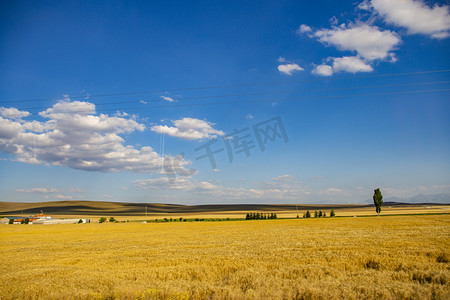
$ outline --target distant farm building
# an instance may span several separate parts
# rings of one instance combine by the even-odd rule
[[[5,217],[5,218],[0,219],[0,224],[8,224],[10,219]]]
[[[47,215],[45,214],[42,213],[32,216],[33,219],[38,219],[49,220],[53,218],[49,215]]]
[[[91,223],[90,219],[71,218],[69,219],[57,219],[53,218],[49,215],[44,214],[41,210],[41,213],[29,217],[28,220],[28,224],[65,224],[86,223]],[[26,218],[21,217],[23,218],[20,218],[14,219],[13,224],[23,224],[26,222]],[[7,219],[7,223],[9,222],[9,218],[4,218]]]

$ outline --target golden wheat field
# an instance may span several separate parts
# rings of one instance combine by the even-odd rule
[[[130,223],[47,225],[0,225],[0,299],[241,299],[319,299],[342,298],[448,299],[450,295],[450,266],[449,262],[450,236],[450,215],[431,216],[410,216],[238,221],[220,222]]]

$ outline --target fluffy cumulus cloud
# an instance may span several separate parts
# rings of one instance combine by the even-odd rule
[[[299,71],[303,71],[304,69],[297,64],[295,63],[291,63],[287,64],[283,64],[278,66],[278,71],[286,75],[291,75],[295,72]]]
[[[450,7],[447,5],[440,5],[436,4],[432,6],[427,5],[423,0],[373,0],[371,1],[364,1],[359,7],[367,10],[374,9],[387,23],[407,29],[408,33],[413,34],[423,34],[438,39],[446,38],[450,36]]]
[[[328,29],[310,30],[298,30],[299,35],[305,33],[308,37],[313,38],[325,45],[329,47],[335,47],[336,49],[354,54],[350,56],[336,57],[330,57],[325,59],[323,63],[314,67],[311,74],[321,76],[330,76],[335,73],[342,72],[356,73],[361,72],[373,72],[372,63],[378,60],[396,62],[395,50],[401,43],[401,39],[398,34],[390,30],[384,30],[376,26],[360,22],[346,24],[335,25]]]
[[[352,22],[345,22],[340,25],[336,16],[330,19],[330,28],[315,29],[305,24],[300,25],[296,32],[300,35],[314,39],[328,47],[333,47],[340,51],[347,52],[343,57],[326,57],[320,65],[313,64],[312,74],[320,76],[330,76],[338,72],[348,72],[353,73],[373,71],[373,65],[378,61],[388,61],[393,63],[397,61],[395,50],[403,43],[395,28],[406,28],[408,34],[423,34],[436,39],[443,39],[450,36],[450,5],[442,5],[438,4],[430,5],[423,0],[365,0],[356,5],[359,10],[369,11],[368,20],[364,21],[361,17]],[[386,24],[394,26],[394,30],[383,28]],[[373,25],[376,23],[381,26]]]
[[[365,72],[372,72],[373,70],[372,66],[371,66],[365,62],[365,61],[358,57],[339,57],[333,59],[333,71],[336,72],[345,71],[350,73]]]
[[[30,115],[30,113],[25,111],[21,111],[16,108],[10,108],[0,107],[0,115],[5,118],[14,119],[18,119],[26,117]]]
[[[14,159],[21,162],[35,164],[46,164],[62,166],[78,169],[92,171],[113,172],[126,171],[150,173],[159,171],[163,158],[149,146],[139,148],[126,144],[121,134],[146,130],[145,125],[138,122],[134,117],[130,117],[125,114],[118,114],[111,116],[104,114],[97,114],[93,103],[67,100],[59,103],[39,113],[44,121],[17,119],[17,117],[27,117],[27,113],[7,109],[0,110],[4,113],[0,118],[0,151],[11,154]],[[182,161],[181,166],[187,163]],[[15,119],[11,119],[14,115]]]
[[[297,33],[302,34],[304,33],[308,33],[312,32],[312,28],[309,26],[305,24],[301,24],[297,31]]]
[[[315,66],[312,71],[312,74],[320,76],[330,76],[334,74],[332,67],[328,65],[324,64],[316,66]]]
[[[335,26],[330,29],[324,29],[318,30],[314,33],[314,37],[319,41],[326,45],[336,47],[338,50],[356,52],[357,55],[366,60],[370,61],[389,58],[394,56],[393,50],[400,44],[401,40],[397,33],[387,30],[383,30],[376,26],[372,26],[364,23],[349,23],[349,25],[342,24],[341,26]]]
[[[155,132],[162,133],[175,137],[190,140],[197,140],[213,138],[224,135],[224,131],[216,130],[211,126],[216,124],[202,120],[193,118],[182,118],[184,119],[176,120],[172,121],[174,126],[160,125],[151,126],[151,130]]]

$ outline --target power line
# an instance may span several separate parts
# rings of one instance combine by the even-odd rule
[[[450,83],[450,81],[438,81],[436,82],[422,82],[416,83],[398,84],[382,85],[368,86],[346,87],[340,88],[318,89],[305,90],[287,91],[268,92],[262,93],[231,94],[222,95],[200,96],[191,97],[187,97],[180,99],[181,101],[197,99],[223,98],[232,97],[255,96],[286,94],[302,93],[311,92],[330,91],[347,90],[364,89],[377,88],[396,87],[413,86],[424,85],[439,84]],[[124,104],[134,104],[142,101],[130,100],[127,101],[108,102],[98,103],[93,103],[97,106],[109,105]],[[47,106],[41,106],[39,107],[30,107],[20,108],[23,110],[46,109],[51,108]],[[167,102],[166,100],[158,99],[149,99],[144,102]],[[84,104],[72,104],[71,107],[84,106]]]
[[[308,97],[291,99],[275,99],[245,100],[231,101],[217,102],[197,103],[183,104],[160,106],[129,107],[124,109],[131,110],[142,110],[147,109],[168,108],[191,107],[199,106],[222,105],[231,104],[254,103],[277,102],[290,102],[308,100],[331,99],[336,98],[359,97],[376,96],[395,95],[408,94],[427,93],[442,92],[446,92],[450,91],[450,89],[437,89],[433,90],[420,90],[412,91],[390,92],[380,93],[358,94],[339,95],[329,96]],[[115,108],[113,109],[106,109],[96,110],[96,112],[119,111],[120,109]],[[86,113],[91,111],[83,110],[78,111],[69,111],[63,113]],[[38,115],[35,112],[34,115]]]
[[[306,80],[277,81],[268,82],[252,83],[235,84],[223,85],[218,85],[198,87],[193,87],[157,90],[139,91],[118,93],[98,94],[86,96],[72,96],[71,99],[79,99],[89,97],[89,98],[98,97],[106,97],[117,96],[134,95],[152,93],[158,93],[195,90],[213,89],[234,87],[255,86],[296,83],[305,82],[327,81],[332,80],[342,80],[351,79],[368,78],[385,77],[398,76],[413,75],[426,74],[439,73],[450,72],[450,70],[433,70],[429,71],[412,72],[402,73],[381,74],[373,75],[352,76],[340,77],[333,77],[321,78]],[[30,99],[14,100],[0,101],[1,104],[6,103],[32,102],[35,101],[60,100],[62,98],[56,98],[42,98]]]

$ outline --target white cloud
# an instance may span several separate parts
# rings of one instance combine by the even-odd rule
[[[332,67],[328,65],[322,64],[323,65],[314,66],[316,67],[312,70],[312,74],[320,76],[329,76],[333,75],[333,71]]]
[[[331,187],[326,189],[325,189],[318,192],[319,195],[326,195],[324,196],[334,195],[342,193],[342,190],[337,188]]]
[[[337,25],[339,23],[339,19],[338,21],[337,17],[333,16],[333,17],[329,19],[330,24],[333,25]]]
[[[185,192],[192,192],[222,199],[239,200],[245,201],[251,199],[264,199],[272,201],[277,200],[292,200],[297,199],[302,196],[310,194],[310,190],[299,182],[294,176],[288,175],[276,177],[269,181],[262,183],[259,188],[249,188],[225,187],[221,185],[213,184],[207,181],[196,181],[191,179],[191,177],[179,177],[171,184],[168,179],[164,177],[153,179],[143,179],[134,181],[134,185],[141,189],[154,191],[159,190],[167,190]]]
[[[174,125],[172,128],[166,125],[156,125],[151,127],[151,130],[155,132],[162,133],[175,137],[190,140],[209,139],[224,135],[224,131],[216,130],[211,126],[216,124],[202,120],[193,118],[183,118],[183,119],[172,121]]]
[[[255,117],[253,115],[249,113],[250,114],[248,114],[244,117],[249,120],[253,119]]]
[[[143,104],[147,104],[149,103],[143,100],[138,101]]]
[[[148,179],[143,179],[134,181],[135,186],[145,190],[155,190],[166,189],[182,191],[189,192],[195,191],[196,192],[210,192],[219,188],[219,187],[206,181],[192,181],[190,177],[177,177],[175,181],[170,182],[167,177],[160,177],[162,178]]]
[[[23,193],[42,194],[55,193],[59,192],[57,189],[49,187],[40,187],[36,188],[22,189],[17,189],[16,192]]]
[[[358,4],[357,8],[361,10],[365,10],[367,11],[371,10],[372,6],[371,5],[370,0],[365,0],[363,1],[359,4]]]
[[[393,24],[397,26],[406,28],[410,34],[423,34],[431,36],[433,38],[441,39],[450,36],[450,10],[448,5],[442,5],[436,4],[432,7],[429,6],[421,0],[372,0],[371,5],[379,15],[383,17],[387,23]]]
[[[333,61],[333,71],[335,72],[339,72],[344,71],[352,73],[363,72],[372,72],[373,68],[358,57],[352,56],[354,57],[350,57],[346,56],[344,57],[334,58]]]
[[[59,194],[55,195],[55,198],[61,200],[69,200],[73,199],[72,196],[68,195]]]
[[[301,24],[297,31],[298,34],[300,34],[312,32],[312,28],[309,26],[305,24]]]
[[[293,75],[291,74],[297,71],[303,71],[304,69],[297,64],[293,63],[289,64],[280,65],[278,66],[278,70],[282,73],[286,75]]]
[[[280,63],[284,63],[287,62],[286,58],[282,57],[280,57],[276,60]]]
[[[161,96],[162,99],[169,102],[174,102],[175,100],[173,98],[165,96]]]
[[[30,114],[29,112],[25,111],[21,111],[16,108],[10,108],[0,107],[0,115],[3,117],[11,119],[18,119],[29,116]]]
[[[334,46],[339,50],[356,52],[362,58],[370,61],[384,59],[394,56],[393,50],[395,50],[395,47],[400,44],[401,40],[399,36],[396,33],[389,30],[381,30],[380,28],[363,23],[351,23],[348,25],[343,24],[339,26],[335,26],[331,29],[322,29],[315,32],[313,36],[325,45]]]
[[[11,120],[0,117],[0,151],[12,154],[18,162],[34,164],[46,164],[62,166],[83,170],[109,172],[129,171],[146,173],[159,172],[163,158],[150,147],[146,146],[139,148],[129,145],[124,145],[125,141],[119,134],[145,130],[146,126],[136,121],[133,117],[125,116],[121,117],[102,114],[98,115],[95,110],[95,105],[88,102],[76,101],[72,102],[65,100],[38,114],[48,120],[41,122],[35,121]],[[184,166],[188,163],[183,160],[180,165]]]

